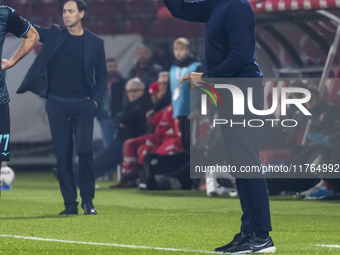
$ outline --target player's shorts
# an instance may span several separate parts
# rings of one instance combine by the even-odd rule
[[[9,147],[10,133],[10,122],[9,105],[7,104],[0,104],[0,161],[9,161],[10,159],[10,151]]]

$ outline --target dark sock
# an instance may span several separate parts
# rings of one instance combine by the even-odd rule
[[[267,239],[269,236],[269,232],[263,231],[265,232],[260,231],[262,232],[255,232],[255,236],[261,239]]]
[[[240,231],[242,232],[242,236],[243,235],[253,236],[254,234],[254,232],[250,231]]]

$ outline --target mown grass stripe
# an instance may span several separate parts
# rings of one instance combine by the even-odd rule
[[[158,250],[165,251],[183,252],[192,253],[214,254],[216,254],[217,253],[212,251],[194,250],[181,249],[173,248],[169,248],[155,247],[145,246],[127,245],[123,244],[107,243],[87,242],[81,241],[74,241],[68,240],[52,239],[36,237],[23,236],[11,235],[0,234],[0,237],[23,239],[37,241],[57,242],[61,243],[82,244],[90,245],[105,246],[110,246],[123,248],[138,249]]]

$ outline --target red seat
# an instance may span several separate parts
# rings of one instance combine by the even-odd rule
[[[32,14],[32,15],[37,16],[43,17],[60,16],[62,15],[62,10],[59,4],[59,2],[44,3],[40,2],[42,3],[37,3],[33,5]],[[48,0],[43,0],[46,1]]]
[[[154,11],[153,4],[149,1],[145,2],[147,1],[137,0],[138,1],[132,0],[126,0],[122,5],[121,13],[126,15],[133,14],[147,14],[154,13]]]
[[[89,5],[88,10],[88,14],[91,15],[96,15],[100,16],[102,15],[107,16],[109,15],[114,16],[112,15],[120,14],[121,10],[121,3],[119,2],[113,2],[115,3],[109,2],[111,3],[105,2],[93,2]]]
[[[32,6],[30,2],[26,0],[12,0],[14,1],[10,1],[8,5],[12,8],[21,16],[25,18],[29,18],[31,16],[31,12]]]
[[[328,100],[329,102],[340,106],[340,78],[338,78],[333,80],[332,80],[328,89]]]
[[[133,19],[125,20],[124,25],[123,32],[129,34],[144,34],[146,27],[146,23],[145,19],[141,18],[137,18]]]
[[[107,35],[111,35],[115,33],[115,26],[114,22],[113,22],[109,20],[99,20],[88,26],[89,30],[97,34],[99,34],[103,35],[103,34]]]

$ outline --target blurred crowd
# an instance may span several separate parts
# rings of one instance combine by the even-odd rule
[[[125,79],[118,71],[118,60],[111,58],[106,60],[108,79],[106,94],[98,112],[98,120],[102,131],[103,150],[96,155],[94,163],[95,169],[95,176],[100,180],[112,179],[115,172],[118,168],[120,178],[119,183],[111,188],[125,188],[138,186],[142,189],[192,189],[192,183],[189,166],[190,132],[190,90],[186,82],[181,84],[180,80],[192,72],[198,71],[202,68],[200,62],[191,54],[189,40],[185,38],[178,38],[173,43],[173,64],[168,64],[162,59],[154,58],[151,49],[146,45],[142,44],[137,49],[135,63]],[[155,62],[166,63],[165,67]]]
[[[223,160],[223,150],[215,150],[223,147],[218,132],[210,132],[212,127],[208,125],[209,121],[192,110],[195,106],[190,105],[190,91],[186,83],[180,84],[180,80],[191,72],[202,71],[202,64],[190,53],[190,42],[185,38],[178,38],[173,43],[173,64],[169,63],[169,55],[164,59],[154,57],[150,48],[145,44],[138,46],[136,54],[136,62],[125,79],[118,71],[118,60],[111,58],[106,60],[108,76],[107,90],[103,103],[99,108],[98,117],[102,133],[103,150],[95,156],[95,171],[97,180],[111,180],[118,169],[119,182],[111,188],[121,188],[138,187],[142,189],[190,189],[194,188],[209,189],[209,179],[190,179],[190,134],[195,133],[191,153],[199,152],[207,158],[213,154],[220,153]],[[298,126],[287,128],[280,126],[262,128],[261,161],[265,164],[290,164],[299,165],[312,164],[316,167],[328,164],[339,165],[340,145],[340,106],[338,98],[333,96],[338,84],[329,85],[326,93],[320,94],[315,80],[284,81],[281,87],[298,87],[308,89],[311,93],[311,100],[304,105],[313,115],[307,117],[294,105],[289,104],[285,118],[297,120]],[[268,179],[268,190],[271,195],[290,194],[298,198],[315,199],[324,199],[335,198],[339,188],[339,180],[332,178],[305,177],[301,179],[292,178]],[[218,186],[232,196],[237,195],[235,180],[231,175],[229,180],[216,179],[214,188],[207,195],[217,194]],[[266,101],[271,105],[271,92],[273,87],[278,86],[279,82],[265,83],[268,88]],[[198,127],[194,130],[190,129],[190,121],[194,118]],[[290,93],[289,98],[301,98],[303,93]],[[274,119],[280,118],[280,113],[276,113]],[[273,152],[279,155],[273,159]]]

